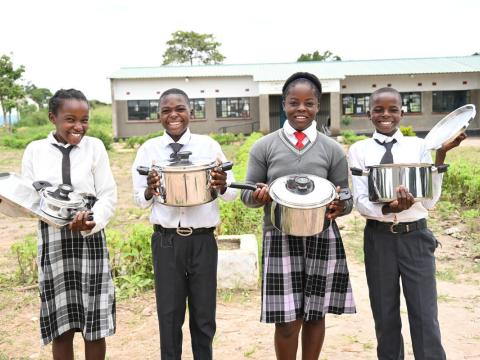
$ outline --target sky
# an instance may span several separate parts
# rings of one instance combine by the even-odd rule
[[[308,0],[172,0],[137,0],[133,1],[119,0],[1,0],[0,5],[0,54],[9,55],[16,66],[24,65],[26,69],[23,78],[39,87],[47,87],[53,92],[61,88],[76,88],[83,91],[88,98],[111,102],[110,87],[108,76],[121,67],[159,66],[172,33],[178,30],[212,34],[222,44],[219,50],[226,57],[225,64],[294,62],[301,54],[328,50],[346,60],[452,56],[466,56],[480,51],[480,28],[478,24],[480,1],[472,0],[404,0],[400,1],[376,0],[338,0],[334,1]]]

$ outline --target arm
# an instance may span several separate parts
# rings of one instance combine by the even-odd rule
[[[147,184],[147,177],[138,173],[136,169],[139,166],[151,166],[151,160],[148,158],[144,144],[138,150],[137,154],[131,169],[132,173],[133,190],[134,194],[134,200],[137,205],[142,208],[147,208],[151,206],[153,202],[153,194],[146,194],[146,191],[148,187]],[[150,181],[153,181],[153,180],[150,177]],[[149,197],[148,200],[145,196]],[[153,173],[152,176],[156,176]],[[151,197],[148,195],[152,195]]]
[[[235,181],[234,175],[232,170],[229,170],[223,173],[220,168],[216,168],[211,174],[212,178],[212,185],[220,190],[220,196],[223,200],[227,201],[231,201],[235,199],[237,195],[237,190],[235,189],[226,187],[226,183],[230,183]],[[220,145],[215,141],[214,151],[217,161],[219,164],[223,163],[227,161],[226,157],[222,151]]]
[[[252,146],[249,156],[249,159],[247,168],[246,183],[253,184],[261,184],[261,187],[255,191],[247,190],[241,190],[241,200],[247,207],[256,208],[262,207],[267,202],[271,200],[268,194],[268,187],[265,183],[267,182],[267,169],[268,167],[265,154],[265,150],[258,141]]]
[[[334,146],[332,156],[332,162],[329,169],[327,179],[333,183],[336,187],[337,194],[341,192],[343,193],[350,194],[350,190],[348,186],[348,163],[342,148],[335,143]],[[346,200],[336,199],[332,201],[328,207],[330,210],[326,217],[332,220],[339,216],[341,216],[351,213],[353,206],[353,199],[350,198]]]

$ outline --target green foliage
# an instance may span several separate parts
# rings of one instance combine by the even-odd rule
[[[235,201],[225,202],[220,202],[220,207],[222,223],[219,229],[219,234],[233,234],[256,233],[260,233],[263,222],[263,208],[252,209],[245,206],[238,197]],[[233,169],[236,180],[240,182],[245,179],[248,162],[249,151],[251,147],[257,140],[263,136],[261,133],[252,133],[245,141],[237,153],[235,165],[234,165]]]
[[[400,130],[404,136],[416,136],[416,134],[413,130],[413,128],[410,124],[409,126],[400,126]]]
[[[49,99],[51,98],[52,94],[50,90],[46,88],[37,88],[34,84],[30,84],[25,87],[25,91],[26,93],[30,98],[32,100],[37,104],[39,109],[41,109],[45,108],[48,104]]]
[[[480,163],[473,163],[470,161],[462,159],[458,159],[450,164],[449,171],[445,174],[443,182],[443,194],[446,198],[459,203],[468,207],[480,207]]]
[[[113,143],[113,139],[112,135],[97,127],[94,127],[88,130],[88,136],[96,137],[102,141],[106,149],[109,150],[111,149],[111,144]]]
[[[341,121],[342,125],[347,126],[349,126],[352,122],[352,117],[348,115],[344,115],[343,117],[342,115]]]
[[[163,65],[173,64],[171,63],[183,64],[188,63],[193,66],[194,61],[205,64],[215,64],[220,63],[226,58],[219,52],[218,48],[222,44],[215,41],[213,34],[200,34],[192,31],[188,32],[182,31],[177,31],[172,34],[172,39],[167,42],[168,47],[163,56]]]
[[[39,140],[45,138],[52,129],[54,127],[51,125],[43,125],[45,126],[28,127],[24,127],[14,128],[14,133],[12,134],[3,136],[1,140],[1,144],[9,148],[18,149],[22,149],[26,147],[29,143],[35,140]]]
[[[159,131],[153,132],[149,134],[146,136],[132,136],[128,138],[125,142],[125,146],[128,148],[135,148],[135,146],[140,145],[141,145],[146,141],[152,138],[158,137],[163,135],[163,129]]]
[[[362,135],[358,135],[352,130],[345,130],[341,132],[341,134],[342,136],[345,144],[350,145],[356,142],[367,138],[367,136]]]
[[[242,133],[238,134],[228,133],[210,133],[209,136],[215,140],[221,145],[226,145],[239,141],[243,141],[245,137]]]
[[[17,259],[18,267],[15,274],[15,277],[18,283],[23,284],[33,284],[37,282],[38,274],[38,269],[36,260],[37,252],[37,237],[34,235],[28,235],[21,241],[16,242],[11,246],[11,250]]]
[[[107,240],[110,256],[110,262],[117,291],[117,297],[120,299],[135,296],[144,291],[154,287],[154,280],[151,247],[151,238],[153,231],[151,226],[140,224],[134,224],[129,230],[127,235],[123,232],[117,230],[107,229]]]
[[[89,103],[91,109],[95,109],[99,107],[105,107],[109,106],[108,104],[98,100],[92,99],[94,100],[90,100]]]
[[[34,127],[48,125],[50,122],[48,118],[48,112],[46,109],[38,111],[31,111],[30,112],[31,108],[26,108],[24,112],[21,113],[21,118],[14,127]]]
[[[4,121],[8,130],[11,128],[7,115],[12,109],[16,107],[16,102],[23,97],[24,91],[22,86],[17,83],[21,78],[25,70],[24,66],[19,66],[16,70],[10,57],[6,55],[2,55],[0,58],[0,106],[2,109]]]
[[[318,50],[312,53],[301,54],[301,55],[297,60],[297,62],[314,61],[339,61],[342,59],[338,56],[333,54],[331,51],[327,50],[322,53],[324,54],[320,54]]]

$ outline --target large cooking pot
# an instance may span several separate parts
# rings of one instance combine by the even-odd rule
[[[159,194],[156,198],[159,202],[167,206],[186,207],[201,205],[215,200],[219,194],[217,190],[211,186],[211,173],[214,168],[219,167],[224,171],[231,170],[233,165],[230,161],[219,165],[210,159],[202,159],[194,160],[190,159],[191,151],[178,152],[178,159],[153,165],[151,167],[141,166],[137,167],[137,172],[142,175],[148,175],[150,171],[154,171],[158,173],[160,177],[160,186],[158,190]],[[233,188],[255,190],[257,186],[237,183],[231,183],[226,185]]]
[[[353,176],[368,176],[368,182],[369,200],[373,202],[382,203],[387,203],[397,199],[397,194],[396,189],[401,185],[405,186],[417,201],[425,199],[432,199],[433,194],[432,179],[432,174],[436,172],[441,173],[447,171],[448,165],[443,165],[436,167],[430,164],[420,163],[404,164],[401,163],[397,164],[385,164],[373,166],[369,166],[364,170],[352,167],[351,170]]]
[[[325,216],[327,205],[337,197],[336,188],[331,182],[325,179],[314,175],[306,174],[299,174],[280,177],[273,181],[270,185],[269,194],[272,199],[271,212],[271,220],[273,225],[279,230],[290,235],[299,236],[312,236],[321,233],[324,227]],[[341,200],[349,199],[351,194],[347,193],[342,193]]]
[[[57,186],[52,186],[49,182],[43,181],[35,181],[33,186],[40,196],[40,209],[49,216],[60,219],[69,220],[73,219],[76,213],[80,211],[89,211],[88,220],[93,220],[93,213],[90,211],[96,200],[95,196],[75,192],[72,186],[67,184],[61,184]]]

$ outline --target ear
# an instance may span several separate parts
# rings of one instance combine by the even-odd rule
[[[367,110],[367,116],[371,121],[371,115],[370,110]]]
[[[401,116],[403,119],[404,113],[403,108],[401,111]]]
[[[190,109],[189,115],[190,113],[190,118],[194,118],[194,109],[192,109],[194,108]]]
[[[52,124],[56,125],[56,119],[55,115],[51,112],[49,112],[48,115],[49,120]]]
[[[282,108],[285,113],[285,102],[286,101],[282,100]]]

